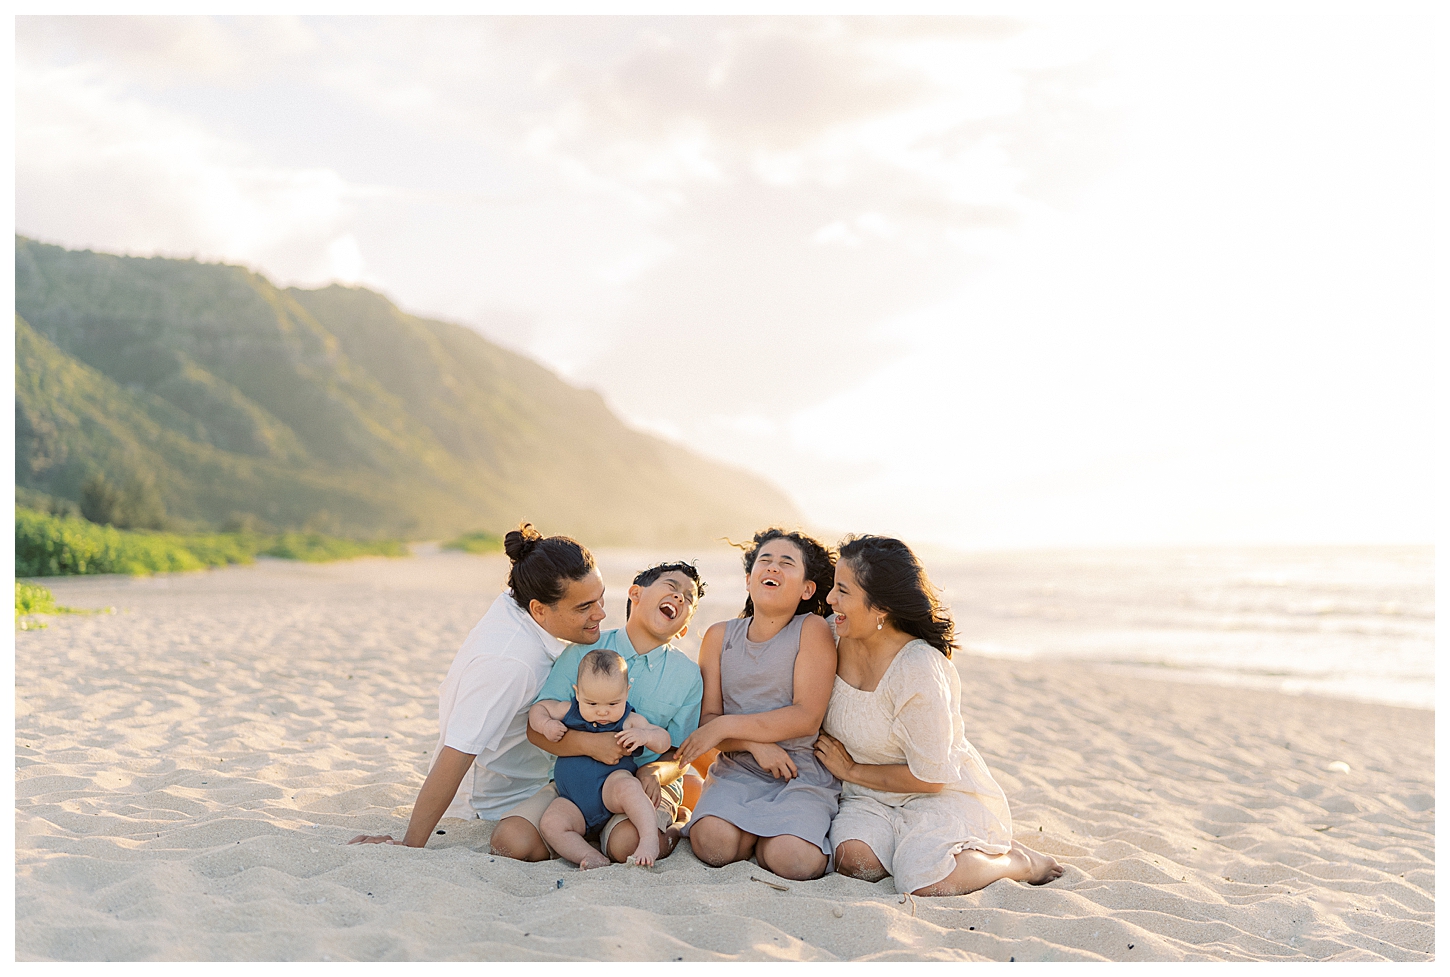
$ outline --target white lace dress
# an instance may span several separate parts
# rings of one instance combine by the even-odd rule
[[[912,774],[922,781],[946,784],[940,793],[892,793],[845,782],[838,812],[830,828],[830,843],[833,850],[848,839],[865,842],[894,878],[898,892],[909,893],[947,877],[955,867],[955,854],[970,848],[997,855],[1011,850],[1012,830],[1008,801],[975,748],[968,742],[960,709],[960,681],[955,667],[936,649],[918,638],[901,648],[872,692],[858,690],[837,677],[822,728],[841,742],[856,762],[876,765],[907,764]]]

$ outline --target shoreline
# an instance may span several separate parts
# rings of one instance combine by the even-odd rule
[[[1021,586],[992,596],[998,607],[1011,608],[1007,615],[986,611],[969,600],[959,623],[959,653],[1000,661],[1088,667],[1173,684],[1272,691],[1288,696],[1311,696],[1335,702],[1357,702],[1434,711],[1435,703],[1433,671],[1427,680],[1418,676],[1365,683],[1363,676],[1300,672],[1273,665],[1246,671],[1206,660],[1176,660],[1169,654],[1152,659],[1072,649],[1073,640],[1088,647],[1113,646],[1112,637],[1138,638],[1126,644],[1143,644],[1130,625],[1107,637],[1099,620],[1061,621],[1061,608],[1038,607],[1039,620],[1019,620],[1013,600],[1029,595]],[[690,635],[676,644],[694,659],[699,642],[709,624],[735,616],[735,605],[744,602],[735,553],[713,553],[697,561],[710,583],[710,591],[690,627]],[[60,592],[165,589],[196,574],[243,573],[272,563],[298,563],[264,555],[252,564],[137,577],[115,574],[98,574],[21,578]],[[611,548],[596,553],[608,584],[606,628],[623,624],[623,595],[635,568],[679,555],[671,551],[634,548]],[[470,576],[496,587],[508,570],[502,554],[472,554],[443,550],[438,540],[408,543],[412,559],[464,558],[478,561]],[[1234,554],[1253,551],[1303,559],[1314,554],[1402,552],[1422,556],[1427,546],[1219,546],[1216,552]],[[1103,549],[990,552],[975,555],[982,559],[1049,557],[1096,563],[1118,551]],[[1211,547],[1149,548],[1122,548],[1126,555],[1165,554],[1182,558],[1216,549]],[[332,563],[309,564],[316,569],[395,558],[365,556]],[[1056,594],[1059,585],[1047,567],[1044,585],[1031,589]],[[949,581],[961,568],[947,562],[942,568]],[[1162,633],[1166,644],[1174,642],[1173,632]],[[964,554],[947,552],[939,556],[961,558]],[[100,596],[113,602],[119,595],[106,593]],[[1181,633],[1197,633],[1190,626]],[[1008,574],[1023,569],[1013,565]]]
[[[1016,838],[1066,864],[1065,877],[1040,889],[1004,880],[970,895],[930,900],[898,896],[890,879],[871,884],[834,875],[777,891],[749,877],[777,880],[751,863],[706,869],[684,846],[652,870],[620,866],[583,873],[560,861],[520,864],[488,855],[489,821],[446,819],[426,850],[344,846],[351,835],[401,830],[436,741],[436,688],[455,650],[496,589],[498,562],[459,554],[301,566],[281,561],[206,574],[102,580],[57,589],[57,601],[77,605],[79,589],[119,607],[118,615],[47,618],[50,628],[16,635],[16,959],[355,959],[940,960],[1434,959],[1434,712],[1258,690],[1134,679],[1085,663],[958,656],[968,735],[1010,798]],[[734,612],[734,595],[723,585],[706,595],[714,614]],[[638,558],[601,554],[614,602],[624,596],[609,568]]]

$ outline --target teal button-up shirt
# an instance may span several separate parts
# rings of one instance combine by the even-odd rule
[[[646,720],[669,731],[672,746],[678,746],[698,727],[703,690],[703,680],[698,666],[682,652],[668,645],[662,645],[644,654],[636,651],[624,627],[603,632],[599,640],[591,645],[570,644],[558,657],[535,700],[567,701],[573,698],[579,663],[587,652],[603,648],[619,653],[627,664],[630,686],[628,701]],[[657,760],[659,756],[646,748],[637,761],[640,765]]]

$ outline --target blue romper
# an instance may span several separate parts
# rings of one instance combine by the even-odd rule
[[[579,808],[586,821],[586,831],[592,831],[606,823],[613,816],[602,801],[602,787],[607,777],[618,769],[633,773],[637,768],[632,755],[628,754],[612,765],[607,765],[587,755],[558,757],[554,770],[554,781],[558,795],[571,801]],[[587,721],[580,714],[578,700],[574,698],[567,714],[562,721],[568,729],[589,732],[619,732],[634,709],[628,702],[622,716],[611,724],[598,724]]]

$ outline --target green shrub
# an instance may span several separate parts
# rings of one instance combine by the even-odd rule
[[[91,612],[57,605],[51,592],[46,587],[17,580],[15,584],[15,623],[19,630],[43,629],[48,625],[33,619],[36,615],[45,614],[51,615],[62,614],[86,614]],[[110,611],[114,614],[114,607]]]
[[[261,552],[271,556],[314,562],[324,562],[370,555],[377,555],[393,557],[406,556],[409,551],[404,543],[393,540],[365,542],[331,537],[313,533],[286,533],[274,538]]]
[[[144,574],[193,570],[211,566],[252,562],[259,553],[285,558],[322,562],[368,555],[406,556],[408,548],[399,541],[360,542],[314,534],[295,533],[273,536],[244,533],[182,534],[117,530],[109,526],[99,526],[82,519],[49,515],[16,507],[16,575],[28,577],[104,573]]]
[[[22,616],[46,613],[53,614],[63,612],[56,605],[52,594],[46,587],[17,580],[15,584],[15,615],[17,623]]]
[[[109,526],[98,526],[82,519],[52,516],[17,507],[16,512],[16,576],[49,576],[71,574],[114,573],[140,574],[189,570],[236,560],[216,559],[205,561],[186,547],[179,536],[121,531]]]
[[[453,540],[443,544],[443,549],[457,550],[478,554],[502,552],[503,548],[503,541],[500,536],[484,531],[476,531],[464,534]]]

